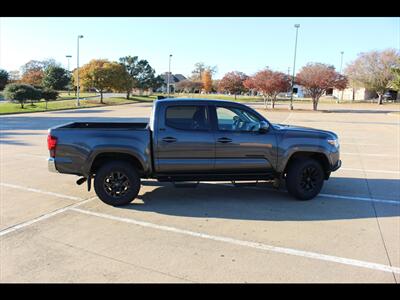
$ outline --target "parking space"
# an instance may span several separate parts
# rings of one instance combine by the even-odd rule
[[[0,196],[1,200],[0,229],[0,282],[400,282],[400,115],[393,115],[388,111],[400,111],[399,105],[387,105],[379,108],[375,105],[335,105],[335,112],[264,111],[261,106],[254,106],[271,121],[335,131],[340,137],[342,166],[325,184],[320,196],[310,201],[297,201],[287,195],[284,189],[276,190],[267,183],[250,186],[235,187],[230,183],[205,182],[194,188],[175,188],[171,183],[162,183],[152,180],[143,180],[139,196],[128,206],[116,208],[103,204],[92,191],[87,193],[85,185],[79,186],[75,184],[77,177],[48,172],[46,159],[48,155],[46,140],[47,129],[57,124],[81,120],[121,121],[142,120],[150,114],[151,104],[132,104],[112,107],[6,116],[0,117]],[[320,109],[332,109],[329,105],[321,104]]]

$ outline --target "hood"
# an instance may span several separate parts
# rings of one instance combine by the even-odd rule
[[[276,130],[281,131],[283,131],[283,133],[294,134],[294,135],[298,134],[303,136],[306,135],[313,136],[324,137],[332,139],[336,139],[339,137],[334,132],[323,130],[313,128],[297,126],[292,125],[278,124],[272,124]]]

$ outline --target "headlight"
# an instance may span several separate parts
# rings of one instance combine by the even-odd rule
[[[338,139],[328,139],[327,142],[336,148],[340,147],[339,146],[339,142]]]

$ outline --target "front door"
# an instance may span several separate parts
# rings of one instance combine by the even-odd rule
[[[164,107],[163,111],[161,111],[160,122],[158,128],[156,152],[156,172],[163,174],[191,174],[208,172],[214,168],[215,150],[215,142],[213,133],[211,129],[208,105],[202,104],[197,105],[191,104],[172,104]]]
[[[272,131],[264,132],[260,132],[260,122],[262,119],[250,109],[234,106],[220,105],[222,106],[215,106],[216,123],[217,127],[215,132],[216,146],[215,172],[220,173],[240,173],[244,174],[263,173],[271,173],[277,157],[276,142],[276,138]]]

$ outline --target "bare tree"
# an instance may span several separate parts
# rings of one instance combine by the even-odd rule
[[[351,81],[360,86],[362,86],[377,93],[379,98],[378,103],[380,106],[382,103],[382,96],[390,86],[391,83],[394,78],[393,68],[400,68],[400,56],[399,51],[392,49],[387,49],[382,51],[372,51],[359,54],[358,58],[347,66],[345,72]]]

